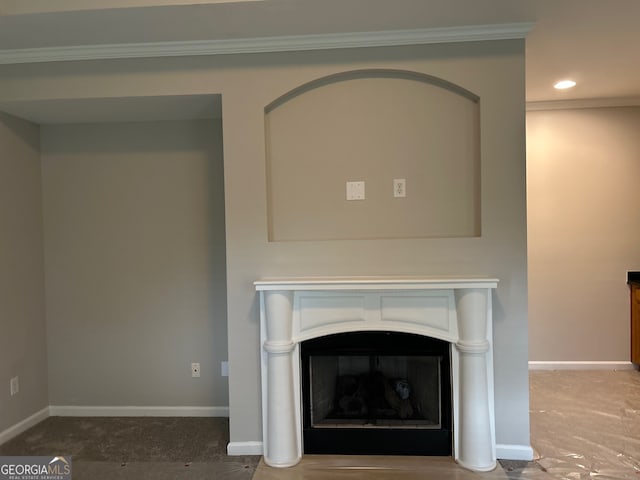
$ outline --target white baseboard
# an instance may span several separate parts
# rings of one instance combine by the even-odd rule
[[[635,368],[632,363],[628,361],[528,361],[529,370],[630,370]]]
[[[20,434],[40,422],[44,420],[50,416],[50,407],[46,407],[25,419],[6,429],[0,433],[0,445]]]
[[[498,459],[509,460],[516,460],[531,461],[534,457],[534,453],[532,447],[528,445],[502,444],[496,444],[496,455]]]
[[[145,416],[168,417],[229,417],[229,407],[211,407],[189,406],[178,407],[170,406],[58,406],[52,405],[50,408],[50,416],[57,416],[115,417],[118,416],[124,417]]]
[[[231,456],[250,455],[263,455],[263,442],[259,441],[248,441],[246,442],[230,442],[227,447],[227,454]]]

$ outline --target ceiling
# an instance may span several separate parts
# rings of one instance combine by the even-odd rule
[[[505,24],[533,23],[532,28],[526,39],[526,95],[528,103],[566,101],[579,101],[587,104],[618,105],[640,105],[640,0],[157,0],[0,0],[0,54],[46,47],[75,47],[85,45],[148,44],[156,42],[222,41],[316,35],[333,35],[360,32],[395,32]],[[570,77],[579,83],[574,89],[563,91],[553,90],[553,82]]]

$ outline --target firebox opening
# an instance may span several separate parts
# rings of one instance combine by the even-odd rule
[[[302,369],[304,450],[308,453],[418,455],[451,455],[451,400],[449,343],[424,336],[392,332],[355,332],[327,336],[303,342],[301,346]]]

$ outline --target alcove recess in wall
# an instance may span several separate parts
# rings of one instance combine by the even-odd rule
[[[268,227],[270,241],[451,237],[474,237],[480,235],[480,150],[479,97],[468,91],[443,79],[415,72],[392,70],[360,70],[328,76],[301,86],[283,95],[265,108]],[[346,201],[345,191],[346,181],[366,181],[366,200]],[[406,178],[406,198],[393,198],[393,179]]]

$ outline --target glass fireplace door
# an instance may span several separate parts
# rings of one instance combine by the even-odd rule
[[[449,343],[421,336],[389,332],[358,332],[329,336],[302,343],[304,434],[305,453],[450,455],[451,451],[451,409]]]

